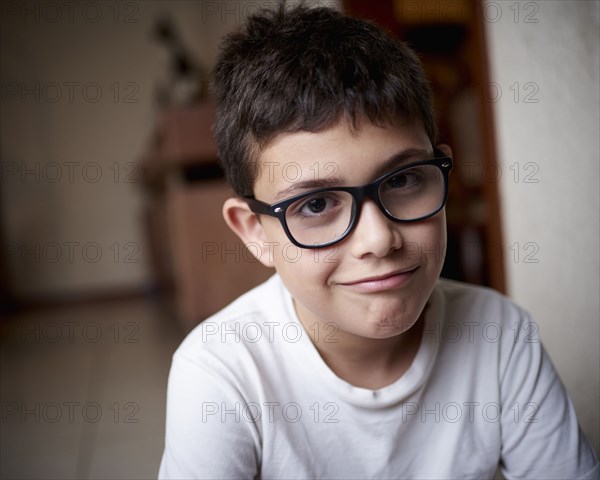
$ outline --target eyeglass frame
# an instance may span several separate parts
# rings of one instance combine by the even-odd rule
[[[359,213],[365,198],[371,199],[389,220],[399,223],[413,223],[425,220],[433,216],[443,209],[447,202],[449,178],[449,174],[453,166],[452,159],[439,150],[434,148],[435,158],[403,165],[381,176],[370,183],[360,186],[324,187],[302,193],[273,204],[269,204],[259,200],[252,196],[243,196],[242,198],[254,213],[267,215],[278,218],[289,240],[299,248],[312,249],[328,247],[344,240],[352,231],[358,222]],[[329,191],[339,191],[349,193],[353,199],[352,210],[349,224],[345,231],[336,239],[322,244],[308,245],[298,242],[291,233],[287,224],[286,213],[288,207],[303,198]],[[433,165],[441,171],[444,181],[444,193],[439,207],[429,214],[413,219],[405,220],[394,217],[382,203],[379,193],[379,187],[383,182],[405,170],[426,165]]]

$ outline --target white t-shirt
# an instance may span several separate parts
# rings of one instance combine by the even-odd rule
[[[492,478],[499,464],[506,478],[597,478],[600,470],[595,456],[578,426],[573,406],[538,338],[536,325],[523,310],[492,290],[440,279],[428,301],[422,342],[410,369],[393,384],[376,391],[353,386],[335,375],[327,366],[297,318],[289,293],[277,274],[207,320],[190,333],[174,355],[169,381],[165,449],[158,478],[366,479],[377,478]],[[316,341],[335,341],[334,326],[321,327]]]

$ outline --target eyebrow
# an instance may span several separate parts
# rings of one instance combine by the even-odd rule
[[[274,203],[280,200],[299,194],[322,188],[332,188],[345,186],[341,179],[332,177],[333,178],[314,179],[301,181],[290,186],[278,192],[274,197]],[[390,157],[381,165],[376,170],[373,180],[398,167],[412,160],[423,159],[433,158],[435,155],[426,149],[416,148],[409,148]]]
[[[436,154],[426,149],[418,148],[409,148],[390,157],[381,165],[377,169],[372,181],[397,168],[404,164],[410,163],[414,161],[433,159]]]

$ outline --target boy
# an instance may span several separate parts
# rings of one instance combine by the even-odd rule
[[[418,59],[409,49],[370,24],[329,10],[298,8],[253,16],[244,31],[226,38],[215,72],[218,102],[215,132],[223,166],[237,196],[226,201],[223,211],[226,222],[263,264],[276,269],[276,275],[197,327],[175,353],[169,381],[166,442],[159,477],[170,478],[492,478],[499,465],[507,478],[597,478],[599,464],[579,429],[573,407],[537,337],[534,323],[523,310],[491,290],[439,279],[445,252],[445,203],[452,160],[450,147],[438,144],[430,91]]]

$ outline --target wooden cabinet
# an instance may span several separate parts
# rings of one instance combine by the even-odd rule
[[[223,202],[234,193],[225,181],[217,164],[217,153],[211,130],[215,107],[207,102],[193,106],[174,108],[164,113],[144,162],[144,176],[147,193],[146,221],[154,273],[163,296],[168,300],[185,329],[189,330],[205,318],[218,311],[240,295],[268,278],[274,272],[260,264],[226,225],[221,214]]]

